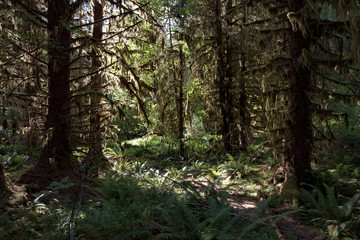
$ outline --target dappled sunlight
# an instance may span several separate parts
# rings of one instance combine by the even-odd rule
[[[276,1],[222,0],[110,0],[3,0],[0,6],[0,239],[81,240],[306,240],[360,240],[360,0],[298,0]]]

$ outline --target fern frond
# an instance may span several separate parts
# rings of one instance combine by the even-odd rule
[[[355,203],[360,199],[360,193],[355,194],[350,200],[348,200],[343,206],[344,212],[343,214],[345,218],[351,217],[350,216],[352,211]]]
[[[304,189],[303,188],[303,193],[305,197],[307,200],[308,201],[309,201],[312,207],[318,210],[320,210],[320,207],[317,201],[313,195],[308,191]]]
[[[335,196],[335,191],[333,186],[329,187],[328,185],[324,184],[324,186],[326,191],[328,203],[328,210],[334,219],[340,220],[342,218],[341,216],[341,212],[339,208],[339,206],[337,200]]]

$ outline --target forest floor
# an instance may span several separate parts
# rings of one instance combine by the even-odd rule
[[[302,240],[307,240],[322,239],[324,238],[319,229],[304,222],[299,220],[292,216],[285,216],[281,219],[272,225],[273,226],[279,239],[289,240],[293,239]],[[255,208],[259,204],[259,200],[266,200],[264,199],[260,199],[240,194],[231,194],[229,201],[230,205],[235,209],[239,211],[245,210],[251,208]],[[284,203],[279,206],[270,208],[271,207],[266,207],[265,214],[269,216],[280,214],[293,209],[292,205],[288,203]],[[293,235],[289,235],[290,231]]]
[[[301,221],[292,216],[285,216],[281,219],[272,225],[274,226],[278,239],[290,240],[292,239],[305,240],[324,239],[324,237],[317,228]],[[7,206],[6,211],[11,214],[19,215],[23,211],[25,212],[32,209],[35,198],[30,196],[29,193],[24,185],[16,184],[16,179],[13,179],[14,182],[11,187],[12,193],[10,198],[6,198],[5,194],[1,198],[1,204]],[[257,195],[251,194],[250,195],[246,193],[246,186],[239,186],[239,189],[235,191],[230,191],[228,201],[230,206],[234,208],[236,212],[240,212],[244,210],[255,209],[260,202],[266,200],[261,196],[259,195],[260,191],[258,191]],[[264,215],[272,216],[281,214],[294,208],[290,204],[283,204],[279,206],[271,208],[267,205]],[[199,188],[208,187],[208,181],[203,179],[193,179],[191,182],[195,188]],[[0,232],[6,230],[1,227],[0,226]],[[30,220],[39,221],[36,217]],[[69,197],[73,198],[74,194]],[[293,235],[289,235],[290,231]],[[66,194],[69,194],[68,190]]]
[[[300,220],[293,216],[289,215],[290,216],[285,216],[278,221],[272,224],[279,239],[288,240],[294,239],[301,240],[307,240],[324,239],[324,235],[320,231],[319,229]],[[256,208],[258,204],[262,201],[266,200],[266,196],[263,196],[261,191],[259,190],[255,193],[256,192],[249,193],[247,188],[246,183],[238,186],[238,189],[229,192],[229,196],[228,201],[230,206],[231,206],[238,212],[242,211]],[[273,216],[281,214],[294,209],[293,205],[289,203],[284,203],[272,207],[266,206],[264,216]],[[193,186],[200,188],[207,186],[208,182],[207,180],[192,179]],[[257,189],[261,187],[260,185],[254,187]],[[289,233],[294,234],[289,236]]]
[[[346,220],[349,228],[359,223],[359,218],[356,214],[360,208],[360,201],[354,197],[353,207],[337,200],[335,207],[341,209],[343,205],[350,207],[356,213],[341,220],[330,218],[328,214],[329,209],[315,209],[302,206],[298,208],[288,202],[278,203],[277,185],[274,183],[273,164],[266,153],[257,151],[252,156],[209,155],[201,159],[197,157],[205,153],[208,149],[201,150],[191,158],[183,159],[169,148],[165,148],[157,142],[141,141],[137,140],[124,143],[125,151],[121,153],[116,148],[111,146],[106,149],[105,155],[112,164],[112,170],[100,175],[99,183],[84,189],[82,217],[86,221],[95,217],[90,214],[86,218],[86,212],[91,213],[91,209],[108,204],[93,190],[101,188],[101,195],[124,199],[121,194],[128,196],[125,201],[136,202],[138,196],[144,194],[145,189],[155,188],[162,192],[175,192],[181,195],[189,193],[199,199],[210,194],[212,190],[216,190],[215,199],[220,200],[222,191],[226,193],[226,202],[234,211],[240,215],[245,211],[245,217],[253,214],[250,210],[263,209],[257,217],[251,219],[261,226],[270,225],[276,234],[273,238],[235,238],[239,239],[297,239],[301,240],[320,239],[357,239],[344,236],[357,236],[350,231],[359,231],[358,227],[351,229],[339,229],[341,224]],[[0,239],[65,239],[64,234],[74,215],[75,197],[78,188],[66,179],[52,183],[40,192],[29,192],[29,187],[20,184],[16,184],[26,170],[36,162],[37,155],[28,151],[25,147],[15,146],[10,149],[2,148],[1,152],[2,161],[6,168],[8,178],[12,183],[12,193],[0,193]],[[98,233],[93,233],[96,237],[81,237],[81,232],[100,230],[82,230],[90,225],[81,223],[78,237],[73,239],[102,239]],[[360,188],[359,179],[348,180],[356,192]],[[120,186],[124,180],[124,176],[128,176],[132,179],[136,179],[134,185],[130,179],[130,185]],[[153,205],[161,204],[163,196],[158,193],[151,193],[151,199],[159,198],[158,202]],[[323,205],[334,200],[327,191]],[[113,186],[111,180],[120,176],[119,180]],[[141,206],[142,200],[137,207],[146,209],[153,206]],[[126,216],[130,219],[142,218],[144,216]],[[134,190],[129,191],[129,186],[133,186]],[[160,230],[150,230],[155,234]],[[109,207],[111,214],[115,211]],[[119,237],[113,239],[128,239]],[[350,196],[343,198],[349,200]],[[127,238],[131,239],[143,239],[141,238]],[[104,219],[106,214],[102,212]],[[219,212],[225,211],[220,208]]]

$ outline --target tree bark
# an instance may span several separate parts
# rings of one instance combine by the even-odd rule
[[[184,63],[183,50],[182,45],[179,45],[179,56],[180,60],[179,69],[179,75],[178,80],[179,84],[178,89],[178,104],[177,102],[178,108],[178,130],[179,150],[179,155],[184,156],[185,149],[184,142],[184,119],[183,100],[183,73]]]
[[[224,66],[224,56],[225,58],[224,50],[224,46],[222,36],[223,38],[223,32],[221,20],[221,13],[222,9],[220,0],[216,0],[215,3],[215,41],[217,61],[216,72],[216,83],[219,96],[219,100],[221,119],[221,131],[223,144],[226,151],[230,151],[231,149],[229,130],[228,115],[226,97],[226,91]]]
[[[244,46],[238,45],[239,39],[236,38],[240,35],[234,35],[232,28],[234,25],[231,14],[225,17],[226,23],[229,30],[226,33],[227,35],[225,57],[226,55],[226,80],[225,84],[227,120],[227,122],[229,129],[230,146],[229,147],[230,151],[236,153],[240,151],[246,152],[248,143],[248,131],[249,125],[247,107],[247,101],[245,80],[243,74],[246,69],[245,64],[245,54],[243,49],[241,55],[237,52]],[[233,11],[233,0],[228,0],[226,4],[226,13]],[[241,21],[246,22],[246,2],[243,3],[244,14]],[[238,88],[240,95],[237,99],[233,91]],[[238,102],[238,106],[235,106],[236,99]],[[244,34],[241,26],[241,33]],[[240,59],[239,61],[235,59]]]
[[[311,170],[310,161],[310,156],[312,139],[311,124],[310,102],[305,92],[310,84],[310,71],[307,66],[300,65],[298,61],[304,50],[308,50],[309,46],[308,42],[300,31],[290,31],[289,36],[289,51],[291,59],[289,66],[289,83],[288,112],[289,116],[287,121],[288,129],[288,133],[284,160],[286,173],[285,176],[287,180],[290,176],[295,176],[298,183],[307,181],[307,173]],[[306,0],[288,0],[289,8],[289,12],[296,12],[302,9],[306,4]]]
[[[229,134],[229,149],[231,152],[238,151],[240,142],[239,139],[239,132],[236,125],[234,117],[234,110],[233,112],[234,104],[233,98],[234,78],[234,70],[237,66],[234,66],[234,46],[233,37],[230,30],[226,33],[227,37],[226,42],[225,48],[226,47],[225,53],[226,59],[225,57],[226,62],[225,83],[225,89],[226,103],[225,103],[227,114],[226,112],[227,118],[227,122],[229,129],[228,136]],[[226,6],[226,12],[231,11],[232,5],[233,4],[232,0],[228,0]],[[231,28],[231,20],[229,17],[225,17],[226,23],[229,29]]]
[[[69,78],[70,80],[70,32],[68,27],[70,0],[50,0],[48,3],[48,30],[49,34],[48,47],[48,57],[49,55],[48,68],[49,90],[48,113],[46,123],[46,128],[51,130],[50,138],[41,153],[38,165],[42,167],[50,167],[49,158],[53,159],[58,170],[64,170],[72,169],[71,160],[71,151],[69,137],[69,123],[68,119],[70,112],[68,104],[70,89]]]
[[[247,152],[248,146],[248,137],[250,126],[249,114],[247,108],[247,96],[245,80],[243,73],[246,69],[245,62],[245,54],[242,54],[241,59],[241,65],[240,82],[239,89],[240,87],[239,108],[239,118],[240,116],[239,132],[238,136],[240,141],[239,142],[240,150],[244,152]]]
[[[250,130],[250,116],[248,108],[248,94],[246,88],[246,80],[244,76],[247,69],[246,65],[247,57],[245,48],[246,48],[244,40],[242,42],[240,58],[240,76],[239,87],[240,93],[239,102],[240,110],[239,108],[240,122],[239,130],[240,146],[240,150],[246,153],[248,149]],[[245,0],[242,4],[244,14],[243,12],[242,22],[246,24],[248,8]],[[241,26],[241,31],[243,36],[245,36],[244,28],[245,27]]]
[[[3,130],[8,129],[8,123],[6,117],[6,111],[5,100],[6,102],[4,95],[2,98],[2,118],[3,116],[2,126]]]
[[[7,181],[4,167],[1,162],[0,165],[0,192],[9,191],[7,184]]]
[[[104,146],[103,145],[103,127],[101,126],[101,122],[102,118],[100,105],[101,101],[101,96],[102,80],[101,73],[97,72],[91,79],[91,87],[92,92],[90,96],[91,105],[90,116],[91,133],[90,135],[91,137],[90,142],[91,140],[90,154],[93,154],[95,163],[100,166],[106,164],[106,159],[103,154],[102,150]],[[103,8],[102,4],[98,0],[94,0],[93,19],[95,23],[93,30],[93,38],[95,41],[97,43],[101,41],[103,36],[102,27],[103,29],[103,21],[101,21],[103,18]],[[91,56],[92,62],[92,69],[94,72],[99,70],[101,68],[101,64],[98,47],[95,45],[92,50]]]

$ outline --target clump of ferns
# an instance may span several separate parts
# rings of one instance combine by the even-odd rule
[[[269,201],[262,202],[257,208],[244,210],[240,212],[236,212],[230,205],[228,201],[229,196],[226,192],[218,191],[213,187],[205,190],[206,196],[201,196],[197,195],[190,198],[180,198],[174,195],[165,202],[156,207],[159,217],[160,222],[154,223],[154,228],[160,234],[156,235],[158,239],[184,239],[191,240],[220,239],[242,239],[249,235],[259,237],[265,233],[267,237],[264,239],[277,239],[276,234],[272,225],[285,216],[293,212],[287,212],[282,215],[276,216],[265,216],[264,211]],[[256,230],[262,229],[260,236]]]
[[[303,194],[308,204],[309,211],[319,216],[311,220],[315,221],[324,219],[325,226],[329,235],[334,239],[341,235],[350,237],[354,239],[360,239],[360,221],[359,212],[360,208],[357,203],[360,198],[360,193],[356,193],[349,199],[345,199],[337,198],[334,186],[329,186],[324,183],[325,194],[318,188],[310,184],[304,184],[304,186],[312,187],[312,191],[303,190]]]

